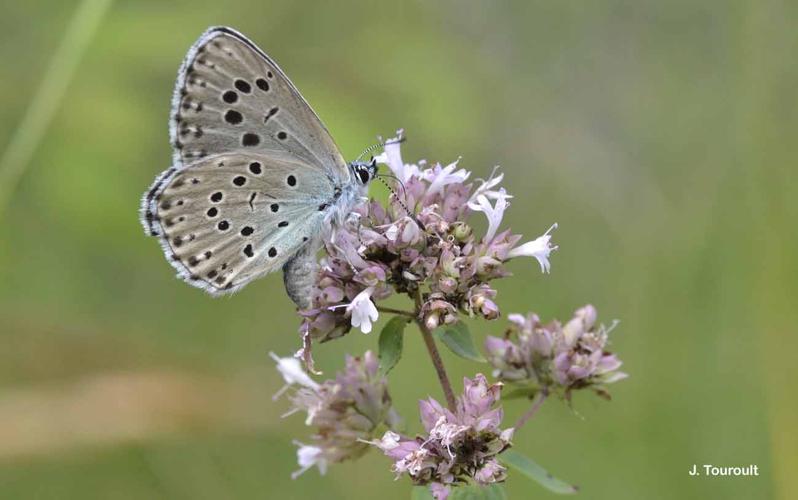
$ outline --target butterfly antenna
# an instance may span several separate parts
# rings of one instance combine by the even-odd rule
[[[397,193],[382,177],[389,177],[395,179],[401,187],[403,192],[404,197],[406,200],[406,191],[404,185],[399,178],[391,174],[381,174],[376,176],[389,190],[394,196],[396,200],[405,211],[410,218],[423,230],[425,226],[416,218],[414,213],[410,211],[405,202],[399,197]]]
[[[400,137],[400,138],[393,140],[378,143],[368,147],[357,157],[355,161],[359,161],[362,157],[378,148],[393,144],[398,144],[406,141],[406,137]]]

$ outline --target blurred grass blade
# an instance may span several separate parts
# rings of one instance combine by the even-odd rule
[[[459,322],[454,324],[442,326],[436,332],[437,338],[443,342],[451,351],[459,356],[472,361],[481,362],[487,362],[474,345],[469,329],[464,323]]]
[[[564,494],[573,494],[578,491],[578,487],[567,483],[553,476],[541,466],[529,458],[511,449],[504,452],[500,455],[500,459],[503,463],[535,481],[545,488],[555,493]]]
[[[396,316],[389,321],[382,330],[380,334],[378,343],[380,366],[380,372],[386,374],[397,364],[401,357],[403,348],[403,332],[405,327],[408,323],[409,319],[405,317]]]
[[[82,56],[105,14],[109,9],[112,0],[83,0],[72,17],[63,38],[59,44],[35,93],[21,121],[0,159],[0,217],[1,217],[17,185],[54,115]]]

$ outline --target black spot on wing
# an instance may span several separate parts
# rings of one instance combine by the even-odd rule
[[[228,110],[224,116],[224,120],[228,123],[233,125],[237,125],[243,122],[243,115],[239,112],[235,110]]]
[[[236,89],[243,93],[247,94],[251,93],[252,88],[250,84],[246,81],[241,79],[237,79],[236,81],[235,79],[234,85]]]
[[[238,99],[238,95],[235,91],[229,90],[222,94],[222,100],[227,103],[230,104],[234,104]]]
[[[252,132],[248,132],[243,135],[241,139],[241,144],[246,147],[252,147],[257,146],[260,142],[260,136]]]

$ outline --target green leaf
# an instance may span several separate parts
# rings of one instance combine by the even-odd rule
[[[455,354],[466,359],[479,362],[487,362],[481,354],[476,348],[471,337],[468,327],[461,322],[449,325],[445,325],[437,329],[435,333],[436,337],[441,341]]]
[[[380,334],[378,343],[380,364],[381,373],[386,374],[396,365],[401,357],[403,348],[403,331],[409,320],[407,318],[396,316],[389,321],[382,330]]]
[[[502,484],[494,484],[486,486],[477,486],[479,485],[453,487],[451,495],[449,497],[450,500],[507,500],[506,492]]]
[[[425,486],[413,486],[411,493],[411,500],[433,500],[433,497],[429,489],[429,487]]]
[[[567,483],[554,477],[547,471],[531,459],[511,449],[504,452],[499,456],[500,460],[510,467],[518,471],[529,478],[537,482],[545,488],[555,493],[562,494],[573,494],[578,491],[578,487]]]

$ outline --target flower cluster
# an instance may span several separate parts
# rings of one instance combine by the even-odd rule
[[[627,377],[625,373],[618,371],[621,361],[613,354],[605,350],[612,327],[596,326],[597,312],[593,306],[587,305],[575,311],[574,317],[563,326],[557,320],[543,325],[537,315],[531,313],[525,317],[518,314],[509,315],[511,326],[503,338],[488,336],[485,342],[485,348],[489,362],[495,367],[494,375],[501,380],[517,385],[530,396],[541,390],[562,389],[567,398],[572,390],[590,387],[600,395],[609,397],[604,386]]]
[[[503,430],[499,428],[503,415],[502,407],[494,408],[500,397],[501,383],[489,385],[484,375],[478,374],[474,379],[464,378],[464,392],[457,400],[456,410],[452,412],[442,406],[432,398],[420,401],[420,415],[426,434],[415,438],[401,436],[393,431],[386,432],[381,440],[372,442],[394,461],[392,469],[398,477],[407,473],[415,485],[429,485],[436,499],[441,500],[447,498],[451,487],[471,481],[484,485],[504,481],[507,471],[497,460],[495,456],[509,446],[513,428]]]
[[[379,315],[375,302],[396,293],[407,293],[418,302],[421,318],[427,328],[432,329],[441,324],[457,322],[459,313],[493,320],[499,316],[499,309],[495,302],[496,292],[490,285],[491,280],[509,275],[503,264],[514,257],[531,256],[538,260],[542,271],[549,271],[549,255],[552,250],[550,230],[535,240],[518,245],[521,236],[498,230],[511,196],[499,186],[503,177],[494,171],[489,179],[467,184],[471,172],[458,168],[457,162],[425,168],[423,162],[419,165],[406,164],[401,160],[399,139],[390,140],[377,161],[388,165],[396,182],[387,207],[373,200],[360,206],[343,228],[339,228],[326,244],[327,255],[322,261],[312,296],[312,306],[301,313],[304,318],[301,330],[306,348],[312,339],[324,341],[343,335],[353,326],[368,334]],[[477,238],[467,220],[475,212],[483,212],[489,221],[485,236]]]
[[[289,396],[293,406],[287,415],[300,411],[306,412],[306,425],[316,428],[310,445],[298,443],[298,461],[301,468],[292,477],[297,476],[315,465],[323,475],[329,464],[359,457],[369,449],[368,440],[373,439],[382,423],[393,429],[399,424],[399,418],[392,406],[385,378],[378,373],[378,359],[372,352],[368,351],[361,357],[347,357],[345,369],[334,378],[319,384],[303,371],[297,358],[279,358],[273,355],[287,384],[275,397],[294,385],[300,386]]]
[[[510,275],[505,263],[518,256],[535,257],[543,274],[550,271],[551,233],[556,224],[538,238],[521,244],[521,237],[500,226],[512,198],[500,184],[504,176],[495,171],[485,180],[468,183],[471,173],[459,167],[457,161],[446,166],[403,163],[398,138],[390,140],[376,161],[388,165],[394,182],[387,204],[365,199],[342,225],[336,225],[324,239],[326,254],[321,260],[310,294],[310,307],[300,311],[303,348],[292,358],[275,358],[287,384],[279,393],[290,389],[291,412],[305,412],[307,425],[315,428],[309,444],[297,443],[299,468],[294,477],[315,466],[323,473],[330,464],[362,456],[370,447],[377,447],[391,459],[395,478],[406,477],[415,485],[428,487],[436,500],[445,500],[463,485],[490,485],[499,490],[508,473],[497,457],[510,446],[513,433],[521,429],[552,391],[568,399],[574,389],[589,388],[609,398],[605,385],[626,377],[616,356],[607,350],[609,328],[597,324],[595,307],[583,306],[565,325],[555,321],[544,325],[535,314],[509,316],[511,325],[503,338],[487,337],[484,346],[498,382],[492,384],[481,374],[465,379],[463,394],[455,398],[432,330],[468,317],[494,320],[500,316],[492,281]],[[421,436],[398,434],[399,416],[394,412],[384,376],[401,358],[405,324],[412,322],[418,327],[446,397],[446,406],[431,398],[420,401]],[[382,312],[400,315],[402,320],[383,330],[379,342],[380,356],[386,363],[380,372],[377,357],[369,351],[359,358],[347,357],[345,369],[333,379],[318,383],[303,370],[300,358],[312,373],[311,342],[326,341],[346,334],[354,327],[368,334]],[[503,410],[498,404],[504,383],[512,386],[508,397],[541,395],[512,428],[501,429]],[[451,339],[471,343],[469,330],[463,326],[443,341],[455,354],[470,358]],[[408,296],[413,305],[407,310],[377,304],[395,294]],[[475,235],[471,218],[478,212],[488,219],[484,235]],[[525,468],[509,459],[510,466]]]

